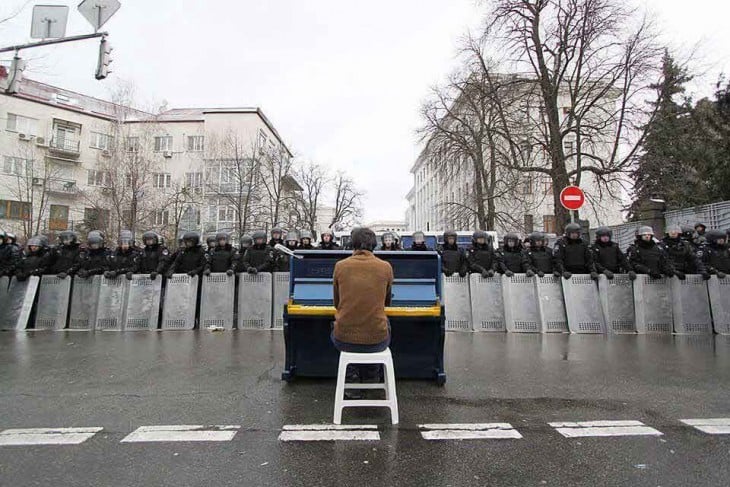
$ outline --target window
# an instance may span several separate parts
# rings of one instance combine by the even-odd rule
[[[23,172],[25,167],[28,167],[28,162],[30,162],[25,159],[16,157],[9,156],[5,156],[3,161],[2,172],[6,174],[17,175],[21,175]]]
[[[68,226],[69,207],[62,205],[50,205],[49,222],[49,229],[53,231],[60,231],[67,230]]]
[[[134,153],[138,153],[140,149],[140,144],[139,137],[133,136],[131,136],[126,138],[126,145],[125,143],[126,151],[129,152]]]
[[[84,222],[85,226],[91,229],[102,229],[106,227],[109,220],[110,215],[110,211],[105,209],[95,208],[84,208]]]
[[[0,200],[0,219],[28,220],[30,218],[31,208],[31,204],[27,202],[14,201],[10,200]]]
[[[525,214],[524,217],[524,228],[526,233],[530,233],[534,231],[534,216],[531,214]]]
[[[113,137],[107,134],[96,132],[91,132],[91,138],[90,147],[103,150],[111,150],[113,143]]]
[[[528,176],[527,176],[524,181],[522,185],[522,194],[527,195],[532,194],[532,177]]]
[[[548,195],[553,193],[553,187],[552,180],[548,179],[544,182],[544,191],[545,195]]]
[[[8,113],[6,129],[10,131],[27,134],[28,135],[37,135],[37,122],[39,120],[11,113]]]
[[[111,185],[111,181],[110,174],[105,171],[92,170],[88,170],[88,174],[87,183],[89,186],[108,187]]]
[[[185,186],[189,188],[198,188],[202,187],[203,183],[203,173],[199,172],[190,172],[185,174]]]
[[[154,152],[161,152],[172,151],[173,140],[172,136],[159,136],[154,138]]]
[[[152,217],[153,225],[159,226],[168,225],[169,219],[169,210],[164,210],[160,211],[155,211]]]
[[[156,188],[169,188],[171,185],[171,174],[167,173],[153,173],[153,186]]]
[[[556,233],[556,220],[554,215],[544,215],[543,218],[543,226],[544,232],[549,233]]]
[[[235,208],[230,206],[219,206],[218,209],[218,222],[230,222],[235,221]]]
[[[187,151],[204,151],[204,136],[188,136]]]
[[[564,150],[565,156],[569,156],[568,157],[572,155],[574,151],[574,145],[572,141],[564,141]]]

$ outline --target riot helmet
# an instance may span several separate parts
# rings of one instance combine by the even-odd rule
[[[706,227],[707,228],[705,224],[701,222],[697,222],[694,226],[695,231],[700,235],[704,235],[706,231]]]
[[[654,236],[654,232],[651,226],[641,226],[637,231],[637,235],[640,240],[646,242],[651,242]]]
[[[102,232],[94,230],[88,233],[87,238],[87,242],[89,249],[94,250],[98,250],[103,248],[104,244],[104,236]]]
[[[520,239],[518,235],[514,232],[510,232],[505,235],[504,240],[504,248],[507,249],[514,248],[518,248]]]
[[[312,240],[312,235],[310,231],[306,230],[301,230],[300,233],[300,241],[302,245],[310,245]]]
[[[58,237],[59,243],[63,246],[67,246],[74,245],[78,243],[78,236],[75,231],[65,230],[60,232]]]
[[[252,235],[253,245],[256,246],[261,246],[266,244],[266,233],[263,231],[255,231]]]
[[[329,243],[333,241],[334,237],[334,235],[332,231],[328,229],[322,232],[320,238],[321,236],[321,241],[324,243]]]
[[[597,229],[595,233],[596,237],[596,241],[600,243],[607,243],[611,242],[612,236],[612,231],[609,227],[602,226]]]
[[[425,236],[424,232],[418,231],[413,233],[412,238],[414,243],[420,245],[424,243],[425,243]]]
[[[666,229],[666,235],[671,239],[679,239],[683,233],[681,227],[678,225],[669,225]]]
[[[215,248],[217,244],[216,241],[216,236],[214,235],[208,235],[206,238],[206,244],[207,250],[211,250]]]
[[[220,232],[216,234],[215,238],[217,247],[221,247],[219,248],[226,247],[229,243],[229,241],[230,237],[228,233],[224,232]]]
[[[540,248],[546,245],[545,240],[545,234],[542,232],[534,232],[530,234],[529,238],[531,242],[531,248]]]
[[[712,245],[722,246],[727,243],[727,234],[721,230],[712,229],[707,232],[707,241]]]
[[[384,247],[386,247],[390,248],[390,247],[395,245],[395,238],[393,233],[389,232],[385,232],[381,237],[381,242]]]
[[[564,234],[567,239],[572,240],[576,240],[580,239],[581,232],[581,228],[579,224],[575,223],[571,223],[566,225]]]
[[[484,231],[478,230],[473,232],[472,239],[472,244],[475,245],[483,245],[487,244],[488,240],[488,234]]]
[[[457,241],[457,235],[455,231],[451,230],[448,230],[443,233],[443,240],[445,245],[456,245]]]
[[[143,235],[143,244],[148,247],[151,247],[159,244],[159,237],[157,233],[153,231],[146,231]]]
[[[184,246],[188,249],[200,246],[200,236],[198,232],[190,231],[183,234],[183,242]]]
[[[271,231],[271,235],[272,239],[277,241],[282,240],[283,236],[283,229],[279,227],[274,227]]]
[[[45,248],[44,242],[41,236],[37,235],[32,237],[27,241],[26,245],[30,252],[34,254],[41,250],[41,249]]]
[[[128,230],[121,230],[120,233],[118,243],[120,248],[126,250],[132,247],[134,242],[132,232]]]
[[[240,245],[240,251],[244,251],[253,245],[253,240],[251,236],[246,234],[246,235],[241,236],[239,243]]]

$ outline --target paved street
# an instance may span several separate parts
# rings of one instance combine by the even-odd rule
[[[138,333],[34,332],[0,335],[0,485],[421,485],[725,485],[730,471],[730,434],[730,422],[717,421],[702,431],[679,420],[730,417],[730,337],[569,336],[451,333],[446,336],[446,387],[418,381],[398,381],[401,424],[392,428],[386,410],[346,410],[342,423],[361,427],[331,430],[334,380],[299,380],[291,384],[280,381],[284,347],[281,332],[258,331],[217,333],[197,332]],[[21,431],[32,428],[48,428],[52,431]]]

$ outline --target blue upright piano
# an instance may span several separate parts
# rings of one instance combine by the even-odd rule
[[[440,386],[446,382],[443,360],[445,329],[444,307],[441,303],[441,271],[440,256],[435,252],[375,252],[376,256],[391,263],[394,271],[391,305],[385,309],[391,325],[391,346],[397,378],[435,380]],[[335,312],[333,301],[333,273],[336,262],[351,255],[352,251],[330,251],[310,250],[296,252],[302,259],[291,258],[289,301],[284,310],[284,331],[286,351],[285,366],[282,379],[290,382],[296,377],[336,377],[339,354],[329,339]]]

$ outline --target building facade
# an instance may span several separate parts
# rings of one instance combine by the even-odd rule
[[[129,228],[138,234],[151,228],[171,238],[187,229],[207,233],[226,231],[236,234],[286,223],[292,215],[293,193],[302,190],[289,174],[292,155],[278,132],[259,108],[170,109],[153,114],[26,79],[16,95],[0,95],[0,228],[17,233],[21,238],[40,233],[52,236],[62,230],[75,230],[83,233],[93,229],[106,230],[113,237],[119,229]]]

